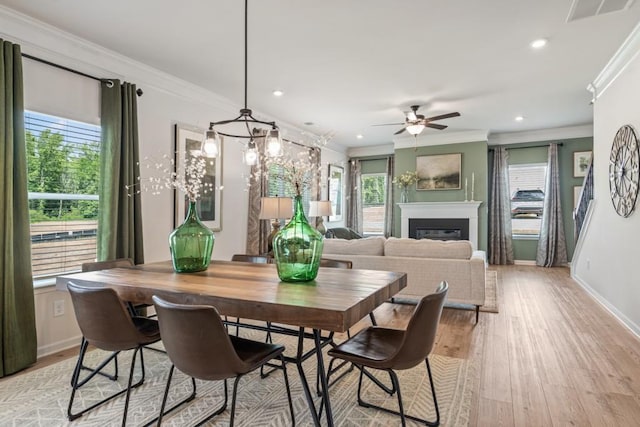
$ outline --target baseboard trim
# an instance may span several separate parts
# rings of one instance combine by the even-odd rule
[[[536,261],[532,260],[514,260],[514,265],[534,266],[536,265]]]
[[[37,348],[37,358],[45,357],[70,348],[79,346],[82,336],[78,335],[73,337],[60,341],[43,346]]]
[[[571,278],[577,282],[587,293],[592,298],[609,312],[613,315],[613,317],[639,339],[640,339],[640,326],[636,324],[620,311],[601,295],[584,280],[577,275],[572,270],[571,274]]]

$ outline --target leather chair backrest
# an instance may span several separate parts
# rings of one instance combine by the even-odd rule
[[[266,256],[256,255],[238,254],[234,254],[231,259],[231,261],[240,262],[256,263],[263,264],[267,264],[271,263],[272,258]]]
[[[320,267],[342,268],[345,269],[352,269],[352,265],[353,265],[352,261],[344,260],[337,260],[325,258],[321,258],[320,263]]]
[[[84,337],[88,342],[98,348],[109,351],[129,350],[137,347],[144,340],[135,326],[131,317],[125,306],[113,289],[105,287],[101,288],[80,286],[70,282],[67,286],[71,297],[77,321]]]
[[[83,263],[81,267],[82,268],[82,272],[86,272],[102,270],[113,268],[124,267],[134,267],[134,262],[129,258],[120,258],[118,259],[103,261]]]
[[[444,303],[448,289],[448,284],[443,280],[439,285],[434,293],[423,297],[418,304],[407,326],[403,340],[397,352],[391,359],[391,364],[394,369],[408,369],[413,367],[425,360],[433,348],[440,319]]]
[[[153,295],[153,300],[158,316],[161,337],[168,355],[175,367],[187,375],[204,380],[220,380],[236,376],[247,372],[248,367],[238,356],[224,326],[217,310],[213,306],[174,304]]]

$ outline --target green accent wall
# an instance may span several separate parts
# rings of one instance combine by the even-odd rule
[[[488,146],[486,141],[480,141],[467,143],[452,144],[401,149],[395,150],[395,174],[399,175],[407,171],[416,171],[416,156],[455,153],[462,153],[461,190],[447,190],[417,191],[414,185],[409,189],[409,201],[414,202],[428,202],[465,201],[464,187],[465,177],[468,181],[468,195],[471,199],[471,190],[472,174],[475,174],[475,189],[474,200],[483,202],[479,208],[478,250],[486,250],[488,229],[487,216],[487,201],[488,189],[487,185],[488,167]],[[400,210],[396,204],[395,213],[394,236],[400,236]],[[400,202],[400,192],[395,191],[395,203]]]
[[[534,163],[546,163],[548,159],[548,147],[542,145],[557,142],[562,142],[563,146],[559,147],[559,163],[561,187],[561,203],[563,215],[563,223],[567,245],[568,259],[571,260],[575,249],[574,238],[573,208],[574,198],[574,186],[581,186],[583,178],[573,178],[573,153],[577,151],[593,151],[593,137],[562,140],[540,141],[531,144],[523,143],[507,145],[506,148],[518,148],[508,151],[510,165]],[[538,239],[513,239],[514,256],[515,260],[536,260]]]

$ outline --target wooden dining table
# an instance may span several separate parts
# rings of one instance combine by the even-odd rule
[[[153,294],[175,303],[212,305],[223,315],[247,319],[297,326],[299,331],[298,356],[292,360],[297,364],[306,398],[316,426],[321,424],[301,363],[305,360],[301,348],[306,328],[313,329],[312,335],[322,396],[326,412],[327,425],[333,426],[333,419],[322,352],[322,348],[328,341],[320,331],[344,332],[406,286],[407,280],[405,273],[380,271],[321,268],[315,280],[307,282],[286,283],[279,280],[275,265],[225,261],[212,261],[208,269],[197,273],[175,273],[170,261],[138,265],[132,268],[119,268],[58,276],[56,284],[58,290],[66,290],[69,282],[87,286],[106,286],[114,289],[122,299],[130,302],[151,304]]]

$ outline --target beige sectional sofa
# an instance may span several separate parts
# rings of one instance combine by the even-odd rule
[[[403,272],[407,273],[408,285],[396,297],[419,298],[433,292],[442,279],[449,283],[448,302],[472,305],[476,306],[476,313],[485,300],[485,278],[486,260],[483,251],[473,251],[470,241],[445,241],[422,239],[371,237],[352,240],[336,239],[324,239],[323,258],[339,259],[352,261],[354,269],[366,269]]]

